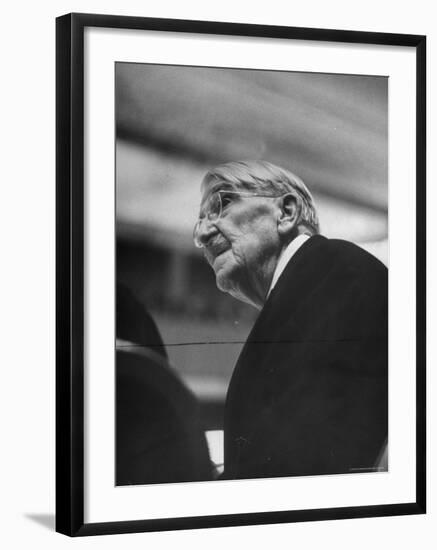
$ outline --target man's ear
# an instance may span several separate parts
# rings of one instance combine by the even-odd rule
[[[281,211],[278,221],[278,234],[287,238],[296,230],[300,215],[300,204],[297,199],[293,194],[289,193],[281,197],[280,207]]]

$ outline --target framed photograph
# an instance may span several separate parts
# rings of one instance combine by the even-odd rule
[[[69,13],[57,19],[56,65],[57,71],[57,452],[56,529],[73,536],[426,513],[425,448],[425,36]]]

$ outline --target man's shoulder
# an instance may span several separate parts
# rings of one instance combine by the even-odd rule
[[[330,239],[321,235],[315,235],[305,242],[291,259],[277,283],[278,288],[275,294],[295,292],[301,294],[321,285],[354,283],[358,282],[365,286],[376,283],[385,283],[387,278],[387,268],[380,260],[359,246],[349,241],[338,239]]]
[[[338,239],[330,239],[320,235],[316,235],[304,243],[296,255],[296,259],[292,258],[281,284],[283,292],[296,294],[299,288],[299,294],[312,295],[316,288],[332,289],[337,287],[345,290],[351,286],[363,289],[385,288],[387,284],[388,272],[386,266],[377,258],[356,244],[349,241]]]
[[[350,267],[356,266],[358,268],[368,269],[385,274],[387,270],[386,266],[377,258],[366,250],[355,243],[346,240],[338,239],[333,239],[323,238],[323,246],[329,251],[331,256],[335,258],[337,262],[347,265]]]

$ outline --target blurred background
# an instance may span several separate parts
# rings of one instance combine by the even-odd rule
[[[211,166],[233,160],[264,159],[289,169],[302,178],[314,195],[320,218],[322,234],[328,237],[342,238],[360,244],[387,264],[388,143],[387,127],[388,105],[388,80],[383,77],[302,73],[117,63],[115,75],[116,105],[116,219],[117,283],[127,288],[152,316],[161,334],[171,365],[200,400],[205,430],[222,428],[224,397],[235,362],[257,315],[256,310],[225,295],[216,288],[214,275],[192,243],[192,233],[199,207],[201,179]]]

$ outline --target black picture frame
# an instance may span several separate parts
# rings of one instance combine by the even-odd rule
[[[56,264],[57,274],[56,307],[56,531],[71,536],[77,536],[246,525],[416,514],[425,513],[426,509],[425,331],[426,315],[426,272],[425,268],[426,234],[425,182],[426,174],[426,36],[227,23],[86,14],[66,14],[56,20],[56,151],[57,211]],[[416,498],[414,502],[352,507],[170,518],[100,523],[84,523],[84,249],[84,31],[88,27],[167,31],[175,33],[192,33],[318,41],[412,47],[416,53],[416,279],[416,343]]]

